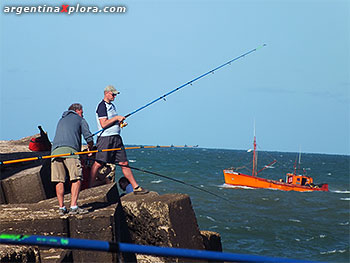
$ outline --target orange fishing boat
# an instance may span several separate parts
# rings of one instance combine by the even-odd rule
[[[328,191],[328,184],[321,184],[317,185],[313,183],[313,178],[309,176],[297,174],[296,164],[295,166],[294,173],[287,173],[285,182],[281,179],[278,181],[257,177],[257,174],[266,168],[276,163],[276,160],[257,172],[257,163],[256,142],[256,138],[254,135],[253,167],[252,174],[253,175],[249,175],[238,172],[237,169],[233,168],[226,169],[223,171],[224,175],[225,183],[229,185],[250,187],[253,188],[264,188],[281,190],[286,191],[297,191],[301,192],[314,191]],[[299,161],[300,163],[300,156]]]

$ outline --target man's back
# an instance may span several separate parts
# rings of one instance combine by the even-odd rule
[[[79,116],[76,112],[70,110],[64,112],[62,116],[57,125],[56,132],[53,143],[53,150],[58,147],[64,146],[68,146],[73,148],[78,151],[82,150],[81,149],[81,144],[82,124],[83,118]]]

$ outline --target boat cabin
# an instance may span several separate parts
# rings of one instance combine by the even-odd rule
[[[287,173],[286,177],[286,181],[288,184],[292,184],[304,186],[309,186],[313,185],[313,179],[311,177],[302,175],[297,175],[289,173]]]

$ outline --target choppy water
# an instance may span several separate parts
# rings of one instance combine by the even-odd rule
[[[314,183],[328,183],[330,192],[311,192],[303,193],[264,189],[234,188],[224,184],[223,169],[235,166],[250,165],[252,154],[244,151],[194,148],[159,148],[153,149],[128,150],[128,156],[131,166],[159,173],[197,186],[230,200],[229,202],[179,183],[167,180],[156,176],[134,171],[135,178],[142,186],[160,193],[185,193],[190,195],[200,229],[214,231],[221,234],[223,250],[227,252],[330,262],[349,262],[350,206],[350,156],[310,154],[303,154],[301,164],[314,179]],[[279,162],[259,175],[265,178],[275,179],[284,178],[287,172],[292,172],[297,153],[259,152],[258,168],[261,168],[275,159]]]

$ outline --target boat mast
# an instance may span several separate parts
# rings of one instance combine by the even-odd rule
[[[254,140],[253,147],[254,145],[253,158],[253,163],[252,176],[256,176],[257,174],[257,161],[256,146],[256,138],[255,123],[255,119],[254,121]]]
[[[295,161],[294,168],[294,175],[295,175],[299,174],[301,161],[301,148],[299,145],[299,155],[298,153],[297,157]]]
[[[301,148],[299,145],[299,154],[298,167],[298,173],[300,173],[301,159]]]

